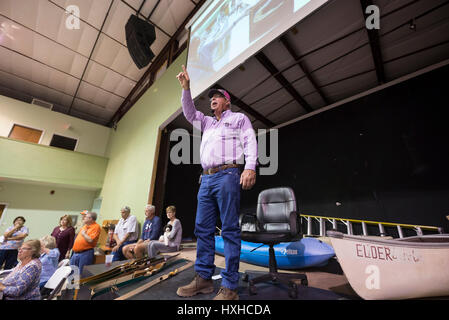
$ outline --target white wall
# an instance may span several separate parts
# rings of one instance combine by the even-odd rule
[[[57,112],[7,97],[0,95],[0,136],[8,137],[13,125],[16,124],[41,130],[43,130],[43,135],[39,144],[49,145],[53,134],[56,134],[76,139],[79,139],[75,151],[101,156],[105,156],[106,149],[111,131],[113,129],[93,123]]]

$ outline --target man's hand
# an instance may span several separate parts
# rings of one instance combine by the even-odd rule
[[[243,189],[246,190],[247,190],[251,189],[254,185],[256,181],[256,172],[250,169],[245,169],[242,173],[240,179],[240,184],[241,184]]]
[[[190,88],[190,79],[186,69],[184,65],[182,65],[183,72],[180,72],[177,76],[178,81],[179,81],[182,88],[182,89],[187,90],[191,89]]]
[[[91,243],[93,241],[92,239],[83,228],[81,231],[81,234],[87,242]]]
[[[112,253],[113,252],[119,251],[118,250],[120,247],[121,243],[117,243],[116,246],[115,245],[112,249]]]

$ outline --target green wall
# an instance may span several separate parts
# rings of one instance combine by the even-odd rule
[[[144,207],[147,203],[151,182],[154,158],[156,152],[158,129],[161,124],[181,107],[181,89],[176,78],[181,69],[181,65],[186,63],[186,50],[146,92],[125,115],[119,122],[116,131],[112,131],[107,151],[109,161],[101,194],[103,198],[101,210],[102,219],[118,219],[120,215],[120,208],[125,205],[131,206],[132,214],[142,223],[144,219]],[[159,213],[164,208],[156,208]]]
[[[47,183],[51,183],[74,187],[94,189],[101,189],[108,162],[107,158],[98,156],[30,143],[0,137],[0,177]]]
[[[27,240],[34,239],[38,239],[45,235],[50,234],[54,227],[58,225],[60,217],[66,214],[80,216],[81,211],[92,207],[97,191],[66,188],[60,186],[6,181],[0,178],[0,203],[4,203],[8,204],[7,208],[0,220],[0,234],[3,234],[7,227],[11,226],[15,217],[20,216],[25,217],[26,221],[25,225],[29,228],[30,232]],[[55,190],[54,194],[50,194],[50,190]],[[81,222],[80,218],[77,219]]]

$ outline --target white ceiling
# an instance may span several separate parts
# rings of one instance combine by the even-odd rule
[[[145,72],[149,66],[139,70],[131,59],[126,46],[125,25],[130,16],[140,9],[141,18],[147,18],[155,26],[156,39],[150,47],[156,57],[161,51],[195,7],[199,1],[186,0],[25,0],[0,0],[0,93],[29,102],[35,97],[54,104],[54,110],[101,124],[107,124]],[[65,9],[70,5],[78,6],[80,14],[80,30],[71,30],[66,27],[66,20],[71,18]]]

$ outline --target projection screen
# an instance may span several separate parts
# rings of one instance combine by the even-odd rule
[[[327,2],[329,0],[209,0],[201,11],[196,14],[186,27],[190,27],[190,36],[187,67],[191,81],[192,98],[196,97],[209,87],[280,35]]]

